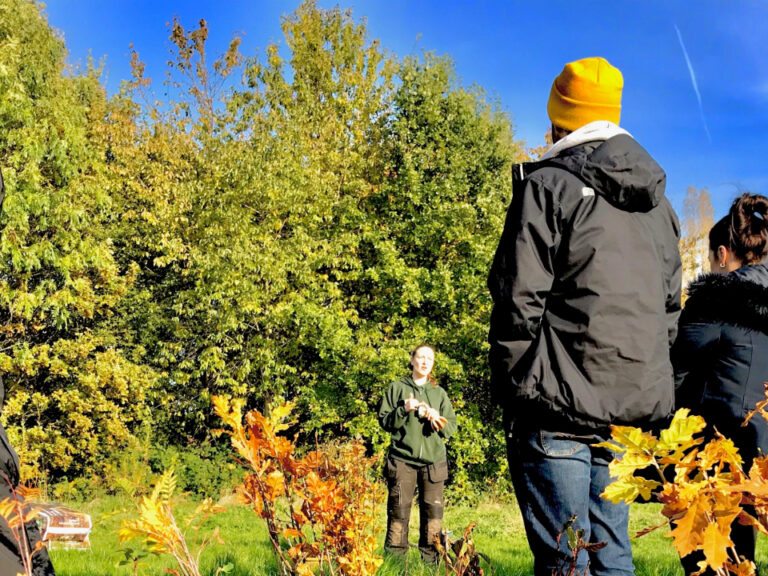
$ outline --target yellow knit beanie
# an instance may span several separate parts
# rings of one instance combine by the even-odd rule
[[[555,79],[552,86],[548,103],[548,112],[550,120],[556,126],[572,131],[596,120],[607,120],[619,125],[621,106],[621,97],[623,85],[623,78],[620,71],[603,58],[591,57],[566,64],[562,72]]]

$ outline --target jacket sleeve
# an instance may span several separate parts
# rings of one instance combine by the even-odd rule
[[[669,344],[671,348],[676,339],[681,309],[682,266],[679,248],[680,231],[679,224],[676,217],[673,212],[674,240],[669,247],[669,254],[666,259],[664,275],[667,282],[666,311]]]
[[[703,386],[706,373],[710,370],[711,363],[710,359],[714,357],[713,352],[721,336],[721,328],[719,323],[698,321],[685,311],[683,311],[676,340],[672,348],[672,361],[674,369],[676,396],[676,404],[680,407],[692,407],[690,398],[699,398],[701,394],[699,388]]]
[[[379,404],[378,417],[378,421],[381,427],[386,431],[392,433],[406,425],[407,415],[405,410],[404,403],[398,396],[396,385],[390,385],[386,391]]]
[[[491,380],[496,402],[503,402],[512,383],[510,373],[537,337],[548,296],[554,280],[554,262],[560,239],[559,206],[552,192],[538,180],[528,178],[515,187],[515,192],[508,211],[504,228],[488,278],[488,285],[493,301],[489,332]]]
[[[443,439],[447,440],[454,434],[457,429],[457,419],[450,400],[447,394],[443,394],[442,400],[439,409],[441,416],[445,417],[447,421],[446,425],[438,433]]]

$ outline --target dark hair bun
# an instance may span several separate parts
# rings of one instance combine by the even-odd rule
[[[765,196],[754,194],[743,194],[733,202],[729,214],[730,220],[731,246],[736,256],[746,265],[750,265],[763,262],[768,254],[768,200]]]

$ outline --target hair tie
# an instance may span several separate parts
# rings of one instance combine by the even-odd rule
[[[766,220],[765,219],[763,215],[756,211],[754,211],[753,214],[754,217],[762,221]]]

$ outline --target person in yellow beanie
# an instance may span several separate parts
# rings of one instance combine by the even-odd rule
[[[560,75],[556,77],[552,85],[547,110],[553,125],[568,131],[574,131],[594,121],[605,120],[619,125],[621,109],[621,100],[623,84],[623,77],[620,71],[603,58],[587,58],[566,65]]]
[[[569,552],[557,544],[557,536],[573,513],[588,542],[606,542],[605,547],[579,556],[579,574],[588,569],[593,576],[628,576],[634,573],[628,530],[628,506],[612,504],[599,496],[611,481],[607,466],[613,456],[597,444],[609,437],[611,424],[651,427],[665,421],[673,411],[674,390],[670,351],[680,310],[681,271],[678,220],[665,194],[665,172],[625,129],[619,128],[623,74],[603,58],[587,58],[566,64],[551,86],[547,109],[552,125],[553,146],[537,161],[513,166],[513,197],[487,282],[493,299],[489,336],[492,392],[503,409],[510,471],[534,558],[535,576],[550,576]]]

